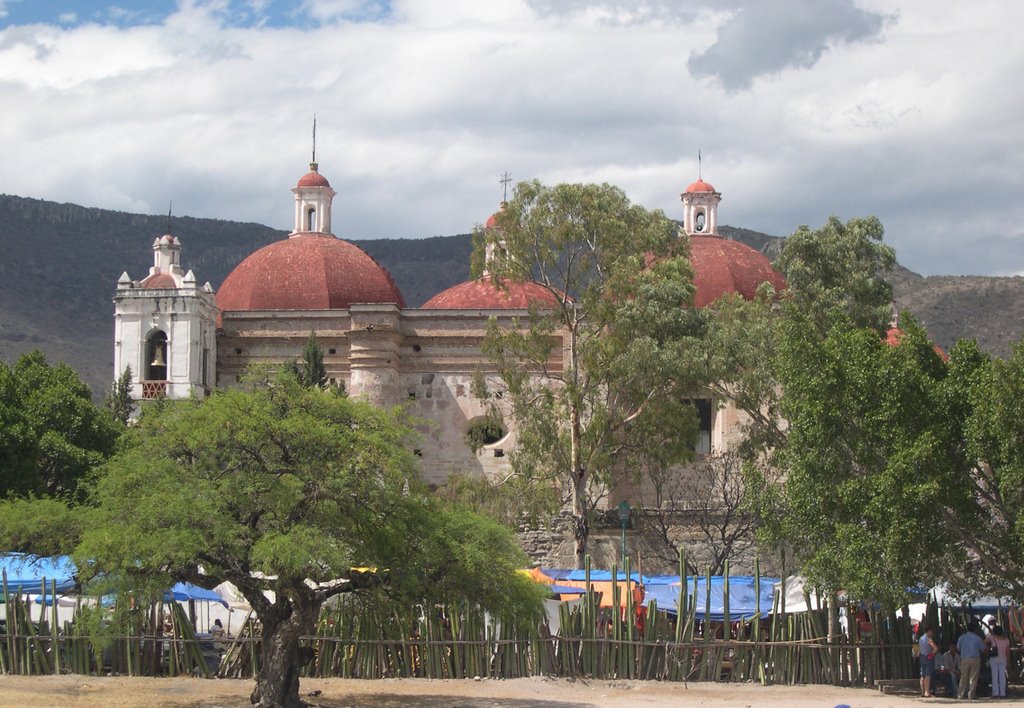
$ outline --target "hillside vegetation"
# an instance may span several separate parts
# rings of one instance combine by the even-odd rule
[[[80,373],[99,398],[113,379],[113,296],[115,284],[123,270],[136,280],[147,274],[152,261],[152,239],[168,231],[168,217],[139,215],[0,194],[0,360],[11,361],[19,354],[38,347],[53,361],[66,361]],[[947,348],[959,337],[974,337],[987,350],[1005,356],[1010,342],[1021,336],[1024,319],[1024,278],[930,276],[925,278],[902,268],[892,277],[898,306],[917,315],[940,346]],[[468,278],[471,246],[469,234],[418,239],[353,240],[390,271],[410,306],[417,307],[437,292]],[[285,236],[285,232],[257,224],[174,216],[169,230],[183,242],[182,267],[193,270],[200,282],[209,281],[215,288],[246,255]],[[722,233],[775,256],[780,239],[751,230],[723,226]]]

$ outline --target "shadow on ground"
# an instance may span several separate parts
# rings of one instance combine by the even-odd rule
[[[414,706],[429,708],[588,708],[594,704],[587,702],[548,701],[533,699],[502,699],[482,697],[476,698],[468,698],[463,696],[441,695],[398,695],[381,693],[377,694],[362,695],[351,699],[328,699],[303,697],[313,706],[324,708],[392,708]]]

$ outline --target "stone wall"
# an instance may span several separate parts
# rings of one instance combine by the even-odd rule
[[[536,525],[524,519],[517,529],[517,537],[524,550],[534,563],[547,568],[574,568],[574,558],[571,516],[566,510]],[[626,549],[633,571],[639,566],[644,574],[679,574],[678,559],[656,530],[641,517],[634,515],[626,529]],[[613,563],[621,563],[621,528],[614,510],[598,516],[592,523],[589,541],[589,551],[594,569],[610,569]],[[683,512],[673,516],[669,535],[686,550],[688,563],[703,573],[712,554],[701,531],[694,512]],[[730,575],[753,575],[755,557],[760,557],[760,570],[763,575],[779,575],[780,563],[778,556],[772,553],[759,552],[755,544],[744,552],[730,558]]]

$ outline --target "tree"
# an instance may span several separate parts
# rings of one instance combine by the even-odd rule
[[[298,367],[300,384],[308,388],[316,388],[323,389],[327,386],[328,378],[323,361],[323,351],[318,342],[314,332],[311,332],[304,346],[302,357],[302,364]]]
[[[696,529],[703,552],[699,555],[714,576],[723,574],[726,560],[738,558],[754,546],[758,518],[746,506],[741,456],[732,450],[706,457],[695,465],[684,467],[674,466],[667,469],[649,471],[649,496],[642,497],[639,514],[643,524],[654,532],[664,545],[665,553],[660,554],[663,562],[669,565],[678,560],[683,545],[676,531],[681,522]],[[705,566],[688,562],[690,573],[702,572]]]
[[[571,508],[576,566],[583,567],[592,509],[617,480],[654,461],[665,466],[688,459],[695,427],[694,413],[684,398],[696,386],[687,358],[704,325],[703,314],[686,306],[692,301],[693,287],[685,239],[677,235],[677,227],[661,213],[633,205],[619,189],[606,185],[564,184],[549,188],[535,181],[519,183],[493,229],[478,229],[474,235],[474,273],[482,272],[486,251],[505,254],[486,265],[497,282],[537,280],[553,295],[553,306],[532,306],[528,318],[504,329],[493,319],[489,325],[483,349],[497,367],[502,409],[515,420],[519,444],[510,461],[518,477],[546,485],[557,485]]]
[[[508,612],[509,622],[529,616],[538,607],[536,588],[514,571],[526,561],[509,532],[474,515],[452,511],[425,497],[406,443],[409,433],[394,412],[300,385],[293,376],[259,373],[244,390],[217,391],[208,400],[174,401],[144,410],[138,425],[128,430],[122,450],[108,462],[71,529],[80,529],[73,556],[84,575],[116,581],[121,588],[158,595],[175,580],[186,580],[208,587],[231,580],[250,603],[261,625],[261,665],[252,699],[259,706],[298,706],[299,638],[313,631],[322,604],[330,597],[374,587],[384,589],[392,597],[434,602],[466,597],[495,612]],[[0,523],[0,542],[10,547],[19,539],[26,550],[54,548],[53,532],[26,502],[17,508],[0,504],[0,522],[19,514],[23,520],[10,527]]]
[[[854,326],[869,327],[884,333],[892,318],[892,289],[885,277],[895,266],[895,254],[892,248],[883,243],[884,228],[876,217],[854,218],[844,223],[833,215],[823,226],[813,231],[802,225],[787,239],[775,265],[786,276],[788,301],[812,321],[820,333],[825,333],[840,314],[845,315]]]
[[[873,330],[840,318],[821,339],[812,315],[786,318],[779,334],[779,377],[783,392],[781,411],[789,426],[785,446],[775,452],[774,463],[786,473],[779,493],[780,506],[765,512],[774,517],[767,526],[792,548],[800,567],[816,587],[826,591],[846,590],[855,596],[875,598],[896,606],[906,601],[908,589],[934,572],[934,559],[944,556],[947,536],[941,526],[939,512],[958,473],[960,437],[945,394],[947,367],[922,330],[909,316],[901,320],[903,335],[897,346],[891,346]]]
[[[72,499],[77,497],[81,480],[101,464],[113,451],[121,430],[111,415],[93,405],[90,390],[69,366],[62,364],[48,365],[42,352],[36,350],[20,357],[11,368],[0,362],[0,462],[3,466],[0,481],[0,496],[33,494],[59,496]]]
[[[731,401],[750,418],[742,453],[747,460],[758,458],[785,445],[785,423],[780,413],[779,350],[780,328],[794,316],[812,323],[818,337],[824,337],[834,323],[842,319],[857,327],[869,327],[883,335],[892,318],[892,290],[886,278],[896,263],[893,250],[883,242],[884,229],[876,217],[853,218],[845,223],[833,216],[818,230],[802,226],[787,238],[774,265],[786,278],[786,289],[780,294],[765,285],[757,297],[749,302],[738,296],[722,298],[709,309],[711,316],[703,344],[706,377],[712,392]]]
[[[104,406],[109,410],[116,420],[123,425],[127,425],[135,406],[130,394],[132,385],[132,371],[130,366],[126,366],[123,372],[114,383],[104,402]]]
[[[944,577],[954,589],[966,594],[989,593],[1024,600],[1024,485],[1024,344],[1024,340],[1016,342],[1007,360],[993,359],[980,351],[975,341],[961,341],[951,350],[946,390],[947,408],[962,431],[963,447],[957,452],[958,474],[946,489],[945,502],[940,509],[943,530],[949,537],[947,557],[939,559],[944,569]]]

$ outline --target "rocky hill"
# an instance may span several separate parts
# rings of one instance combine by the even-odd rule
[[[152,239],[168,231],[168,217],[124,213],[0,194],[0,360],[11,361],[19,354],[39,346],[51,360],[69,362],[101,397],[111,380],[113,339],[112,300],[114,285],[123,270],[135,278],[143,278],[152,262]],[[1022,332],[1024,309],[1024,278],[920,276],[903,269],[893,276],[898,305],[912,311],[923,321],[939,345],[948,348],[958,337],[976,337],[985,349],[1003,355]],[[418,306],[435,293],[468,277],[470,237],[465,234],[418,239],[387,239],[355,241],[390,271],[410,306]],[[193,269],[200,281],[209,280],[215,289],[237,263],[254,250],[282,238],[286,233],[257,224],[174,216],[169,229],[183,242],[182,266]],[[774,256],[780,239],[745,229],[721,227],[724,233]]]

